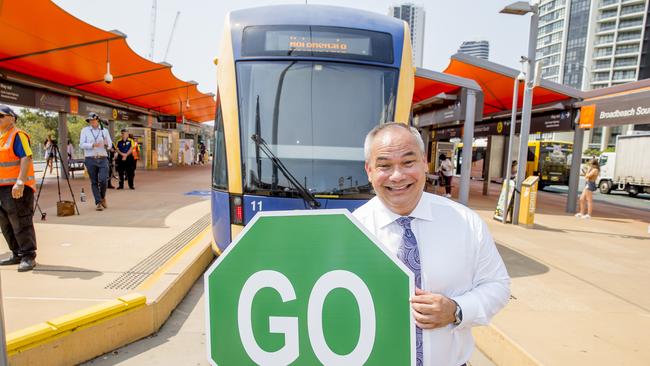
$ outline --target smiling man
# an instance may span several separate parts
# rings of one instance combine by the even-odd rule
[[[417,365],[436,366],[459,366],[467,363],[474,348],[471,327],[486,324],[508,301],[510,294],[508,274],[485,223],[472,210],[451,200],[424,192],[426,164],[424,144],[417,130],[404,124],[388,123],[374,128],[366,137],[364,148],[366,172],[377,196],[354,212],[354,216],[414,273],[416,291],[410,300],[416,325],[416,337]]]

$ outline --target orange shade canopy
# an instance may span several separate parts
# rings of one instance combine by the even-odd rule
[[[5,0],[0,3],[0,69],[9,70],[60,85],[71,91],[81,91],[165,114],[184,116],[188,121],[203,122],[214,119],[215,103],[212,95],[199,92],[195,82],[181,80],[174,76],[169,64],[152,62],[141,57],[130,48],[125,40],[126,36],[116,31],[105,31],[84,22],[68,13],[49,0]],[[104,82],[108,61],[113,80],[110,84]]]
[[[452,56],[450,64],[444,72],[449,74],[476,81],[483,91],[484,103],[483,112],[484,116],[512,110],[514,82],[519,73],[517,70],[466,54],[459,53]],[[579,90],[563,85],[545,80],[541,80],[540,86],[534,88],[532,104],[533,108],[551,103],[567,101],[575,98],[579,98],[582,94]],[[521,109],[524,94],[523,87],[519,87],[518,105]]]

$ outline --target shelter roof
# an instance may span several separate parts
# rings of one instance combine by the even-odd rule
[[[514,82],[520,71],[483,59],[462,53],[457,53],[451,57],[451,61],[444,73],[476,81],[482,90],[484,98],[484,116],[510,111],[512,107]],[[542,79],[540,85],[534,89],[533,98],[533,107],[545,105],[551,103],[566,101],[581,97],[582,91],[557,83]],[[518,105],[522,106],[523,96],[523,88],[519,88]]]
[[[444,93],[457,94],[460,89],[464,88],[481,91],[480,86],[473,80],[452,75],[421,68],[416,68],[415,77],[415,82],[413,100],[414,105],[421,102],[431,99],[431,98]]]
[[[214,119],[215,102],[212,94],[200,93],[194,81],[183,81],[174,76],[169,64],[152,62],[136,54],[126,42],[126,35],[116,31],[105,31],[84,22],[68,13],[49,0],[33,0],[29,1],[0,1],[0,69],[8,70],[63,86],[66,90],[87,93],[158,112],[162,114],[184,115],[187,120],[202,122]],[[111,73],[114,78],[110,84],[103,81],[109,59]],[[190,107],[185,107],[189,99]]]

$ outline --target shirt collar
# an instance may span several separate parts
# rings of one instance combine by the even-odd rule
[[[401,216],[393,212],[385,206],[383,202],[377,197],[375,197],[377,204],[376,203],[375,217],[378,227],[382,228],[396,221]],[[429,221],[433,221],[434,219],[431,205],[428,204],[427,193],[423,193],[418,203],[413,211],[408,216],[421,220]]]

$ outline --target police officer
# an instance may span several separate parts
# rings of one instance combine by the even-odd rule
[[[34,194],[36,185],[29,137],[26,133],[15,126],[17,116],[12,109],[4,105],[0,105],[0,226],[3,235],[12,253],[10,257],[0,261],[0,265],[8,265],[19,264],[18,271],[23,272],[32,270],[35,266],[36,248],[36,238],[33,223],[33,216]]]
[[[128,182],[129,188],[133,190],[134,189],[134,175],[136,163],[133,153],[134,153],[135,145],[134,141],[129,136],[127,129],[121,129],[121,138],[117,143],[116,159],[119,178],[119,185],[117,189],[123,189],[125,178]]]

